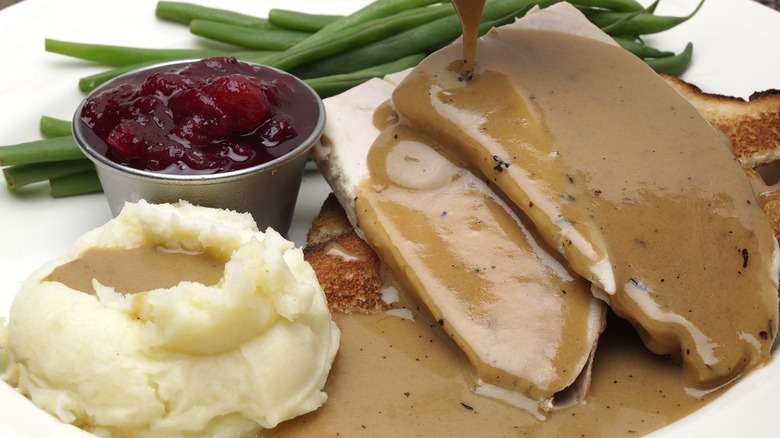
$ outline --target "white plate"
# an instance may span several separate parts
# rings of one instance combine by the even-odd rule
[[[158,20],[154,16],[156,0],[25,0],[0,12],[0,145],[39,139],[38,121],[41,114],[68,119],[84,95],[77,88],[77,78],[103,70],[96,66],[44,51],[43,38],[147,47],[197,47],[205,42],[189,34],[183,26]],[[694,63],[684,77],[707,91],[746,97],[754,91],[780,87],[780,14],[751,0],[709,0],[694,19],[670,31],[648,38],[649,42],[664,49],[680,51],[688,41],[694,42]],[[38,266],[61,255],[78,236],[110,219],[110,212],[102,195],[53,200],[44,189],[25,197],[17,197],[0,188],[0,316],[6,316],[19,284]],[[719,399],[692,415],[653,434],[664,437],[702,436],[719,437],[748,436],[775,436],[780,428],[780,363],[775,362],[743,379]],[[6,438],[52,437],[63,438],[92,436],[76,428],[64,425],[35,407],[5,384],[0,383],[0,434]],[[365,4],[368,0],[268,0],[261,2],[250,0],[205,0],[200,3],[262,16],[272,7],[327,13],[348,13]],[[302,245],[311,220],[330,189],[317,174],[308,174],[304,182],[290,236],[298,245]],[[657,14],[684,15],[692,10],[699,0],[661,0]]]

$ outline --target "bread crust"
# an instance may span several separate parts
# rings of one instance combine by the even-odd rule
[[[307,245],[303,248],[304,259],[311,264],[325,293],[331,311],[346,313],[371,313],[389,310],[392,306],[384,301],[382,291],[383,285],[379,258],[370,246],[357,235],[345,212],[332,192],[324,202],[319,213],[314,219],[307,235]]]

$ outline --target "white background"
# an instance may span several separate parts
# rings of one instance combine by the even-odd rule
[[[189,34],[185,27],[156,19],[154,12],[156,0],[113,1],[99,0],[25,0],[0,12],[0,145],[39,139],[38,122],[41,115],[69,119],[83,95],[76,86],[80,77],[101,71],[101,67],[44,51],[44,38],[144,47],[204,47],[204,41]],[[754,91],[780,87],[780,14],[750,0],[709,0],[694,19],[670,31],[648,38],[648,42],[660,48],[680,52],[688,41],[694,42],[694,63],[683,78],[707,91],[746,97]],[[54,200],[45,189],[28,191],[26,196],[15,196],[0,188],[0,317],[6,315],[19,284],[38,266],[61,255],[78,236],[110,219],[107,203],[101,194]],[[708,436],[713,437],[753,436],[774,436],[780,427],[780,365],[774,362],[744,379],[715,402],[683,420],[652,435],[664,437]],[[80,437],[91,436],[75,428],[63,425],[35,407],[4,384],[0,383],[0,434],[4,437]],[[283,1],[243,0],[196,1],[192,2],[263,16],[272,7],[327,13],[350,13],[365,4],[364,0],[295,0]],[[317,174],[309,174],[304,182],[290,236],[299,246],[304,243],[305,233],[329,189]],[[657,14],[685,15],[694,9],[699,0],[661,0]]]

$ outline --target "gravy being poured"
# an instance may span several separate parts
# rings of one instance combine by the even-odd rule
[[[461,80],[471,80],[475,71],[475,61],[479,27],[485,3],[485,0],[453,0],[452,2],[457,12],[461,22],[463,31],[463,64],[460,69],[459,73]]]
[[[142,246],[137,248],[128,249],[118,248],[89,249],[78,258],[57,267],[45,280],[60,282],[73,289],[90,294],[95,293],[92,283],[93,278],[105,286],[112,287],[119,293],[132,294],[160,288],[170,288],[184,281],[197,282],[209,286],[215,285],[222,278],[226,261],[205,252],[192,252],[181,250],[171,250],[163,247],[151,246]]]

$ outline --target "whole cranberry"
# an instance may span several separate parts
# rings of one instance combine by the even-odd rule
[[[261,124],[272,109],[260,87],[256,82],[245,76],[237,74],[229,74],[216,79],[203,88],[203,93],[208,96],[223,113],[227,115],[231,122],[231,129],[238,131],[248,131]]]
[[[189,116],[179,122],[170,132],[170,137],[179,142],[191,146],[204,146],[210,143],[215,137],[208,132],[207,131],[204,121],[200,116],[194,115],[196,116]]]
[[[138,133],[143,131],[143,127],[137,120],[122,120],[107,136],[106,141],[111,147],[114,154],[120,158],[125,160],[141,156],[145,148],[145,141],[144,136]]]

